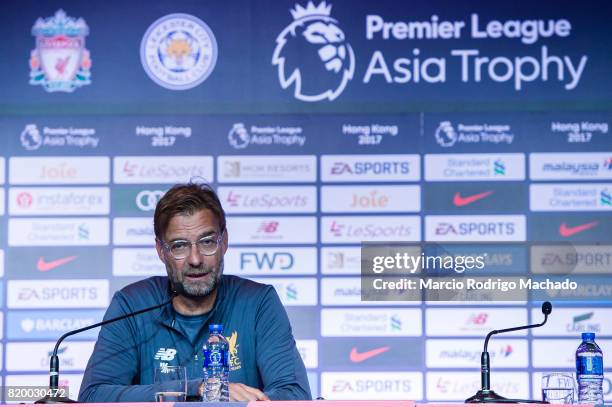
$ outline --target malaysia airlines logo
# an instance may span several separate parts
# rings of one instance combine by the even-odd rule
[[[278,74],[280,85],[284,89],[294,86],[294,97],[299,100],[307,102],[315,102],[327,99],[331,102],[340,95],[349,81],[353,78],[355,67],[355,59],[353,51],[337,21],[330,16],[332,6],[323,1],[316,7],[310,0],[305,8],[298,4],[290,11],[294,21],[281,32],[277,38],[272,60],[272,64],[278,67]],[[304,70],[305,66],[309,67],[308,71]]]
[[[453,204],[457,207],[463,207],[471,204],[475,202],[483,199],[493,194],[495,191],[486,191],[484,192],[466,196],[463,196],[457,191],[453,197]]]
[[[369,350],[370,351],[359,352],[356,347],[352,347],[350,354],[350,360],[355,363],[360,363],[379,355],[384,353],[392,349],[388,346],[384,346],[386,347],[381,347]]]
[[[607,170],[612,170],[612,157],[610,158],[609,158],[604,161],[603,168]]]
[[[61,266],[69,263],[75,260],[78,256],[70,256],[51,261],[46,261],[42,255],[38,260],[36,266],[38,270],[42,272],[46,272],[57,268]]]
[[[560,236],[565,237],[570,237],[595,227],[600,223],[597,221],[591,222],[575,226],[568,226],[565,222],[561,224],[559,228],[559,232]]]

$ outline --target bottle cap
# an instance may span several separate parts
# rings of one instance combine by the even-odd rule
[[[209,331],[210,333],[215,332],[222,332],[223,330],[223,325],[221,324],[210,324],[209,327]]]
[[[595,339],[595,333],[591,332],[586,332],[582,333],[582,340],[585,341],[594,341]]]

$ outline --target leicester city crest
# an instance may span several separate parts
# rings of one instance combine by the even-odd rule
[[[60,9],[51,18],[38,18],[32,29],[32,34],[35,38],[35,48],[31,51],[30,62],[30,85],[41,85],[47,92],[71,92],[80,87],[91,83],[91,60],[89,52],[85,47],[85,38],[89,33],[89,29],[85,22],[82,18],[75,19],[66,15],[64,11]]]

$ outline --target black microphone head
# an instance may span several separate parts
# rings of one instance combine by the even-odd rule
[[[171,281],[170,282],[170,291],[172,296],[174,297],[184,294],[185,291],[183,285],[180,283],[175,283]]]
[[[542,313],[545,315],[550,315],[552,311],[552,304],[548,301],[547,301],[542,304]]]

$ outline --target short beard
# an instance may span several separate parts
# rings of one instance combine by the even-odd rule
[[[221,280],[224,268],[224,260],[222,257],[217,270],[218,271],[210,271],[210,273],[215,273],[215,278],[204,285],[199,284],[187,285],[182,281],[178,281],[176,278],[176,273],[170,270],[168,272],[174,286],[179,286],[179,291],[183,296],[191,298],[200,298],[205,297],[212,293],[218,286]]]

